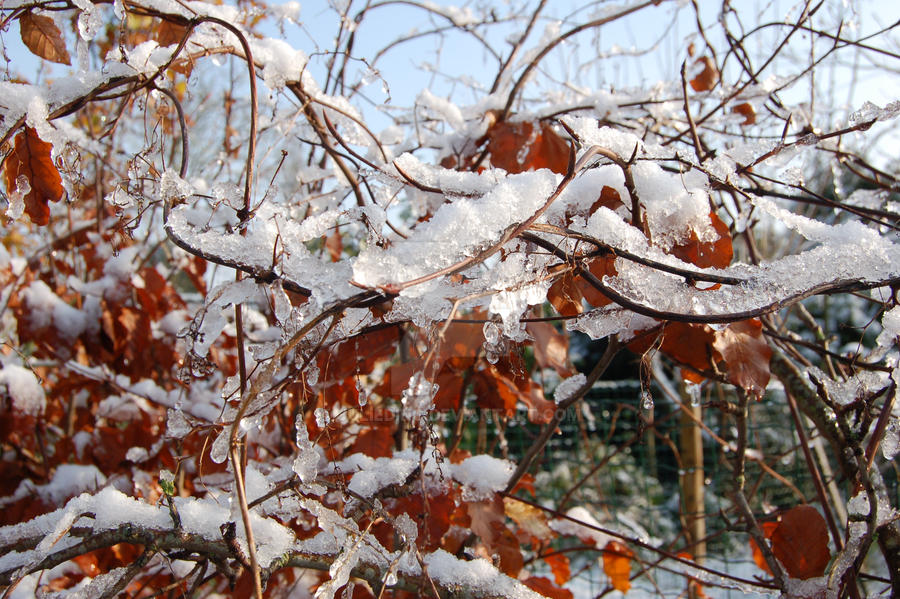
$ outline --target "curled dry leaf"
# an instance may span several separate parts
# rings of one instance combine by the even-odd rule
[[[762,335],[762,325],[759,318],[732,323],[716,333],[712,348],[721,355],[726,364],[726,374],[729,381],[759,399],[765,391],[770,378],[769,362],[773,353]]]
[[[543,511],[531,505],[506,496],[503,500],[504,506],[505,514],[516,523],[519,529],[540,542],[549,542],[555,535],[548,525],[546,517]]]
[[[713,59],[707,56],[702,56],[695,61],[695,66],[703,64],[703,68],[696,77],[690,80],[690,84],[693,90],[698,92],[703,91],[707,91],[713,89],[718,82],[720,77],[719,71]]]
[[[745,116],[744,121],[740,124],[745,125],[751,125],[756,123],[756,111],[753,105],[748,102],[744,102],[733,107],[731,112]]]
[[[541,368],[552,368],[562,377],[572,376],[572,372],[568,365],[568,338],[560,333],[551,323],[542,321],[528,322],[525,329],[534,339],[535,358]]]
[[[19,176],[24,176],[28,179],[31,189],[24,197],[25,211],[34,223],[42,226],[48,224],[50,212],[48,202],[58,202],[64,193],[60,174],[53,162],[51,154],[52,144],[43,141],[34,129],[26,127],[25,131],[18,133],[15,138],[14,147],[4,162],[5,181],[8,194],[17,190],[17,180]]]
[[[66,48],[65,43],[60,30],[52,18],[27,12],[19,18],[20,34],[22,40],[26,47],[37,56],[56,63],[70,65],[71,60]]]

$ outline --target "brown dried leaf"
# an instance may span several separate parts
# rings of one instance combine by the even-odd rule
[[[549,125],[540,122],[538,130],[532,122],[509,123],[504,121],[496,124],[488,131],[489,143],[490,161],[493,166],[502,168],[511,174],[543,168],[547,168],[559,174],[565,174],[568,168],[570,147]]]
[[[773,352],[763,337],[761,322],[757,319],[743,321],[732,323],[724,329],[717,331],[712,346],[722,357],[725,361],[728,380],[758,398],[762,397],[770,378],[769,363]]]
[[[499,497],[496,496],[488,500],[465,503],[467,512],[471,520],[471,529],[483,542],[489,558],[498,557],[499,561],[498,567],[503,573],[515,578],[522,569],[524,562],[520,547],[517,539],[505,524],[504,506]]]
[[[16,135],[13,149],[4,161],[5,181],[8,194],[17,190],[17,180],[19,176],[24,176],[28,179],[31,189],[24,198],[26,212],[36,225],[47,225],[50,213],[48,202],[58,202],[64,193],[60,174],[53,162],[51,154],[52,144],[43,141],[34,129],[26,127],[25,131]]]
[[[715,212],[710,212],[711,224],[719,236],[714,242],[701,242],[695,231],[691,230],[690,241],[673,248],[672,254],[685,262],[689,262],[703,268],[726,268],[730,264],[733,257],[733,250],[732,239],[728,227]]]
[[[695,61],[695,65],[703,64],[703,70],[694,78],[690,80],[690,84],[694,91],[707,91],[713,89],[718,82],[720,77],[718,69],[713,59],[707,56],[702,56]]]
[[[533,506],[509,497],[503,498],[505,514],[517,524],[519,529],[541,542],[547,542],[551,541],[554,535],[548,524],[546,517],[543,511]]]
[[[37,56],[56,63],[70,65],[71,60],[66,48],[62,34],[52,18],[27,12],[19,18],[20,34],[23,43]]]
[[[161,47],[165,47],[179,44],[186,35],[188,30],[186,26],[174,23],[168,20],[163,20],[159,27],[156,40]]]
[[[744,102],[733,107],[732,112],[739,114],[745,117],[744,121],[740,124],[745,125],[751,125],[756,123],[756,111],[753,105],[747,102]]]
[[[561,316],[575,316],[583,312],[582,300],[583,298],[580,290],[575,281],[575,276],[570,272],[569,271],[553,283],[548,291],[548,300]]]
[[[534,345],[535,359],[541,368],[552,368],[562,377],[571,376],[572,372],[568,365],[568,338],[560,333],[551,323],[543,321],[526,323],[526,331],[534,338]]]

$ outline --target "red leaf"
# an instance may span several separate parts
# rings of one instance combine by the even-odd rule
[[[335,228],[332,234],[327,236],[325,239],[325,247],[327,250],[330,258],[332,262],[339,262],[343,249],[342,239],[339,228]]]
[[[716,331],[707,325],[674,322],[666,324],[663,330],[662,342],[659,347],[659,351],[669,356],[678,362],[699,371],[710,370],[721,358],[713,348]],[[629,350],[642,355],[655,344],[656,340],[651,334],[639,337],[628,345]],[[704,378],[687,369],[683,369],[682,374],[685,378],[694,382],[701,382]]]
[[[589,210],[589,215],[593,215],[599,208],[604,207],[608,208],[613,211],[624,205],[617,190],[609,186],[603,186],[599,197],[592,205]]]
[[[831,557],[828,547],[828,533],[825,521],[817,509],[809,505],[799,505],[783,513],[780,521],[770,537],[773,552],[792,578],[807,579],[823,575]]]
[[[51,157],[52,144],[43,141],[34,129],[26,127],[25,131],[16,135],[14,147],[4,162],[5,180],[7,192],[11,194],[16,191],[18,176],[26,176],[31,188],[24,198],[26,212],[34,223],[42,226],[48,224],[50,212],[48,202],[56,202],[61,199],[63,192],[61,177]]]
[[[603,551],[603,566],[605,574],[609,577],[610,582],[615,589],[625,593],[630,589],[631,560],[634,556],[633,552],[626,546],[618,541],[613,540],[608,542]]]
[[[769,362],[773,353],[762,335],[762,326],[758,318],[729,324],[726,328],[716,332],[716,337],[712,347],[721,355],[725,362],[728,380],[759,399],[763,394],[770,378]]]
[[[490,161],[493,166],[502,168],[511,174],[543,168],[547,168],[559,174],[565,174],[568,169],[570,146],[548,125],[542,122],[537,130],[534,123],[528,122],[511,123],[503,121],[494,125],[488,132],[489,142]]]
[[[514,415],[519,395],[514,385],[499,373],[492,364],[489,368],[475,372],[472,378],[477,404],[484,409],[497,411],[508,417]]]

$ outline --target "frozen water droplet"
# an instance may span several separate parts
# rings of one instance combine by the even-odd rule
[[[493,345],[497,343],[499,339],[500,333],[499,327],[493,322],[489,322],[484,323],[483,330],[483,334],[485,339],[485,343]]]
[[[166,436],[173,438],[182,438],[191,432],[192,426],[185,416],[182,410],[178,409],[177,410],[169,409],[168,414],[167,427]]]
[[[367,391],[358,378],[356,381],[356,387],[358,394],[358,403],[361,408],[367,405],[368,399]]]
[[[226,428],[221,431],[213,443],[210,452],[210,457],[214,463],[223,463],[227,458],[230,442],[230,431]]]
[[[430,383],[426,378],[423,372],[416,372],[411,376],[408,387],[402,393],[401,401],[406,411],[406,418],[413,420],[426,415],[432,406],[432,401],[434,396],[438,390],[438,385]]]
[[[77,24],[80,37],[85,41],[92,41],[103,24],[103,19],[99,9],[91,3],[90,8],[86,9],[79,15]]]
[[[309,386],[313,386],[317,384],[319,380],[319,371],[318,367],[314,364],[310,364],[307,370],[306,375],[306,382]]]
[[[701,385],[694,383],[687,383],[685,387],[687,394],[690,399],[690,405],[693,407],[697,407],[701,405]]]
[[[500,352],[493,346],[486,348],[485,353],[485,357],[487,361],[491,364],[496,364],[499,360],[500,356]]]
[[[641,394],[641,408],[644,410],[650,410],[654,408],[654,401],[652,396],[649,391],[644,390]]]
[[[385,580],[385,584],[388,586],[393,586],[397,584],[398,580],[396,575],[392,570],[387,576]]]
[[[330,416],[327,410],[323,408],[317,408],[314,413],[315,415],[315,420],[318,427],[323,428],[330,422]]]

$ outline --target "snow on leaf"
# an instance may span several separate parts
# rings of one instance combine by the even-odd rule
[[[18,412],[34,416],[42,414],[46,406],[46,400],[44,391],[37,378],[31,370],[14,364],[8,364],[0,368],[0,392],[4,392],[12,399],[13,407]]]

